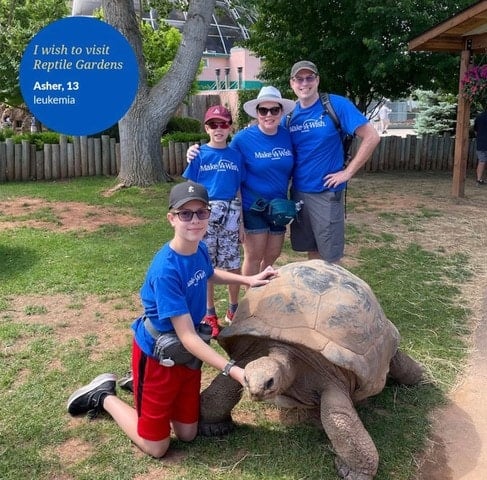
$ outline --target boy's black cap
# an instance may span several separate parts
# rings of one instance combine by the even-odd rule
[[[187,181],[176,185],[171,189],[169,197],[169,209],[175,209],[192,200],[198,200],[203,202],[208,205],[209,203],[208,193],[206,189],[203,185],[191,181]]]

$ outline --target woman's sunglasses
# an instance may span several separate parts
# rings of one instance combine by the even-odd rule
[[[276,106],[274,107],[269,108],[263,107],[257,107],[257,112],[262,116],[268,116],[266,115],[270,112],[272,116],[277,116],[281,111],[281,106]]]

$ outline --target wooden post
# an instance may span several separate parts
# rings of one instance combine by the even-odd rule
[[[465,99],[462,94],[462,87],[461,82],[469,66],[471,55],[470,50],[466,49],[461,52],[459,82],[458,104],[456,130],[455,147],[453,172],[452,195],[455,197],[464,197],[466,170],[468,147],[469,127],[470,105]]]
[[[89,174],[88,163],[88,140],[87,136],[81,136],[80,139],[80,148],[81,170],[81,176],[88,176]]]
[[[97,176],[101,176],[103,172],[102,167],[102,157],[101,140],[98,136],[97,138],[94,138],[94,145],[95,167],[95,175]]]
[[[67,147],[67,139],[66,135],[60,135],[59,139],[60,151],[60,175],[61,179],[67,178],[68,176],[68,170]]]
[[[114,138],[110,138],[109,142],[110,152],[110,171],[111,175],[118,175],[117,163],[116,158],[116,139]]]
[[[47,181],[52,179],[52,151],[51,144],[45,143],[44,146],[44,177]]]
[[[73,136],[74,159],[74,176],[77,177],[82,176],[81,159],[80,137],[79,136],[75,136],[74,138]]]
[[[7,177],[6,176],[6,167],[7,163],[6,158],[6,146],[5,142],[0,142],[0,182],[5,182]]]
[[[22,156],[21,160],[22,164],[21,169],[21,179],[25,181],[30,179],[31,172],[30,169],[30,165],[31,161],[30,154],[31,153],[30,144],[29,140],[25,140],[27,139],[21,141]]]
[[[107,135],[102,135],[101,137],[102,153],[102,172],[104,176],[110,176],[110,147],[109,136]]]

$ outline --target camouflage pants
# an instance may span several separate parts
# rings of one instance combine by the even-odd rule
[[[211,211],[207,233],[203,239],[207,246],[213,266],[226,270],[234,270],[240,268],[240,261],[239,230],[241,210],[241,205],[239,200],[227,201],[214,200],[210,201]]]

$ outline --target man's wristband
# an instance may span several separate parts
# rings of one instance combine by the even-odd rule
[[[229,376],[230,370],[235,364],[235,360],[231,359],[225,366],[223,370],[222,369],[222,374],[225,376]]]

